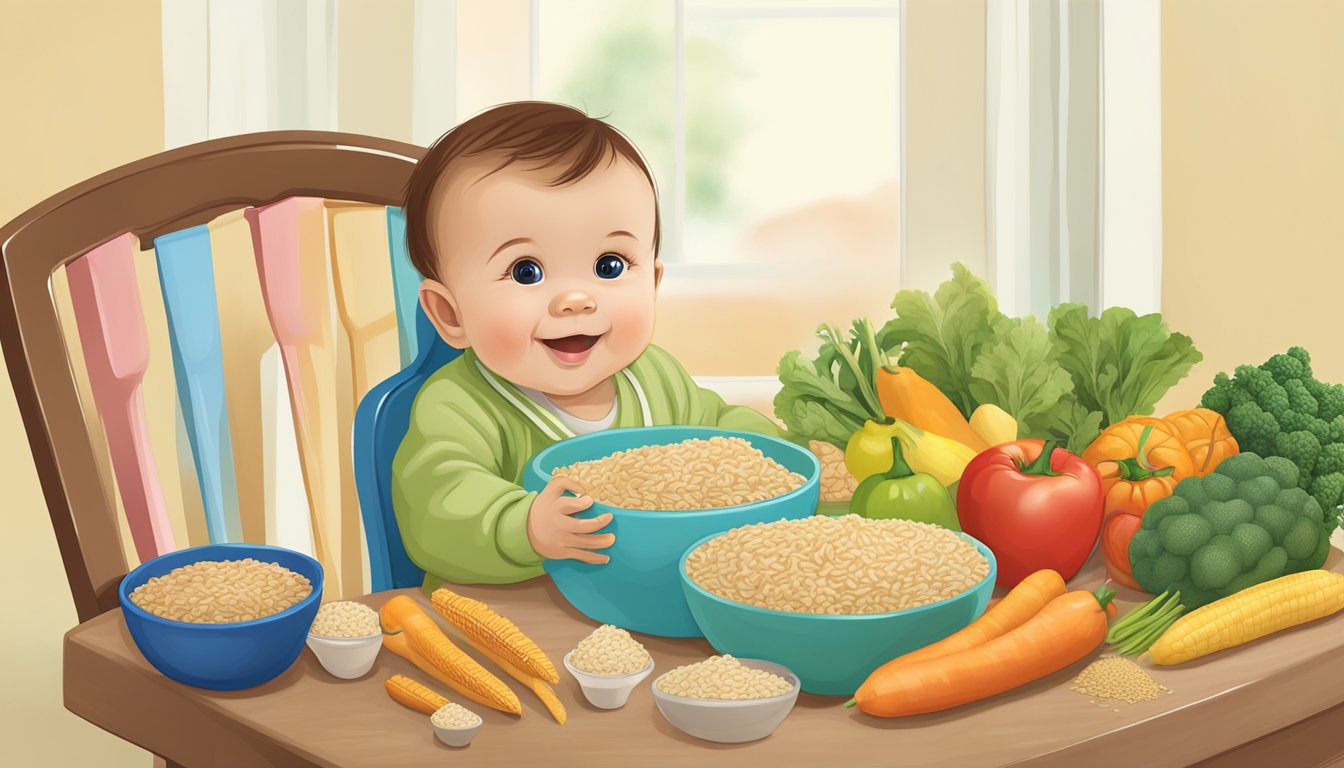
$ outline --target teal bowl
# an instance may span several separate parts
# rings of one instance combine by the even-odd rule
[[[750,504],[704,510],[678,511],[627,510],[596,502],[575,516],[587,518],[610,512],[614,518],[602,531],[616,535],[614,546],[601,551],[611,557],[607,564],[595,565],[573,560],[546,560],[543,567],[567,601],[592,620],[651,635],[669,637],[699,637],[703,635],[688,606],[677,570],[680,558],[695,541],[747,524],[809,517],[817,511],[820,465],[811,451],[787,441],[755,433],[700,427],[667,426],[606,430],[560,441],[540,451],[524,468],[524,488],[539,492],[550,480],[554,469],[577,462],[599,459],[625,449],[719,436],[744,438],[767,457],[806,478],[802,486],[782,496]]]
[[[773,610],[739,603],[711,594],[694,583],[686,573],[686,560],[694,549],[720,534],[709,535],[689,547],[679,562],[678,571],[689,608],[706,639],[719,653],[774,662],[790,669],[800,678],[802,690],[811,694],[852,696],[874,669],[892,659],[942,639],[966,627],[986,610],[994,587],[998,564],[993,554],[982,542],[962,533],[990,563],[986,578],[958,596],[914,608],[878,614],[848,615],[813,614]]]

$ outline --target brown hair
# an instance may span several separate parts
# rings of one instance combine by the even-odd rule
[[[431,235],[431,198],[440,180],[450,173],[459,162],[472,157],[497,157],[501,160],[491,173],[520,162],[539,169],[556,168],[559,172],[550,184],[557,187],[576,182],[591,174],[605,159],[609,164],[622,157],[637,166],[648,179],[655,195],[654,252],[658,251],[660,240],[660,219],[657,207],[657,188],[647,164],[632,143],[615,128],[570,106],[538,101],[521,101],[496,106],[458,125],[434,142],[413,171],[404,195],[407,242],[412,264],[426,278],[439,280],[438,258]]]

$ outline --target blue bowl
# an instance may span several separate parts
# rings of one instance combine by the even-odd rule
[[[994,555],[982,542],[962,533],[989,562],[989,572],[983,580],[957,596],[915,608],[878,614],[848,615],[811,614],[774,610],[738,603],[707,592],[688,577],[685,563],[692,550],[720,534],[708,536],[692,545],[680,559],[678,572],[690,610],[709,643],[719,652],[743,658],[764,659],[787,667],[800,678],[802,690],[813,694],[851,696],[874,669],[892,659],[942,639],[964,628],[986,611],[994,586],[998,566]]]
[[[170,679],[196,687],[213,690],[237,690],[256,686],[275,678],[291,666],[301,652],[320,604],[324,581],[322,566],[310,556],[280,547],[246,544],[209,544],[164,554],[137,567],[124,578],[118,590],[125,622],[139,650],[154,667]],[[196,624],[158,617],[138,607],[130,599],[130,593],[150,579],[194,562],[241,560],[249,557],[264,562],[272,562],[309,578],[313,591],[298,603],[278,613],[255,620],[225,624]]]
[[[679,559],[692,543],[704,537],[748,524],[809,517],[818,509],[820,466],[815,456],[806,449],[783,440],[754,433],[699,427],[668,426],[606,430],[560,441],[537,453],[524,470],[524,488],[539,492],[550,480],[553,469],[580,461],[595,460],[625,449],[719,436],[744,438],[767,457],[806,478],[802,486],[785,495],[756,503],[716,509],[687,511],[648,511],[617,508],[594,501],[591,507],[575,516],[587,518],[610,512],[614,518],[602,531],[616,534],[615,545],[602,551],[612,559],[604,565],[593,565],[574,560],[547,560],[543,566],[565,598],[580,612],[596,621],[647,634],[668,637],[701,637],[701,632],[687,604],[677,571]]]

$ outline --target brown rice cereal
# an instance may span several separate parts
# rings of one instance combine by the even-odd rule
[[[185,622],[210,624],[242,622],[274,615],[302,601],[313,591],[309,578],[276,564],[247,558],[242,560],[203,561],[176,568],[162,576],[154,577],[131,592],[130,599],[140,608],[158,617]]]
[[[481,717],[475,713],[456,703],[449,703],[436,710],[431,716],[431,720],[434,725],[443,728],[465,729],[477,726],[482,722]]]
[[[350,638],[360,638],[381,634],[381,627],[378,613],[368,606],[352,601],[337,601],[324,604],[319,608],[310,630],[311,634],[327,637]]]
[[[836,517],[817,516],[742,526],[706,542],[690,553],[685,566],[692,581],[708,592],[731,601],[774,610],[816,614],[847,615],[882,613],[917,607],[957,596],[984,580],[989,570],[988,560],[958,533],[936,525],[900,520],[870,520],[852,514]]]
[[[1103,656],[1084,669],[1073,681],[1070,689],[1085,695],[1107,700],[1122,701],[1129,704],[1155,699],[1162,693],[1171,694],[1170,689],[1158,684],[1151,676],[1131,660],[1116,656]],[[1109,706],[1106,702],[1098,706]]]
[[[846,502],[850,501],[857,487],[858,481],[848,470],[844,462],[844,451],[828,442],[811,440],[808,448],[818,457],[820,468],[819,486],[820,494],[819,501],[823,503],[832,502]]]
[[[786,694],[792,691],[793,685],[789,680],[764,670],[747,667],[730,655],[710,657],[704,661],[675,668],[656,680],[657,688],[665,694],[689,698],[712,700],[749,700],[769,698]]]
[[[572,477],[594,499],[604,504],[627,509],[680,511],[728,507],[762,501],[784,495],[802,486],[804,479],[801,475],[791,472],[740,437],[713,436],[707,439],[690,439],[671,444],[646,446],[619,451],[597,460],[580,462],[556,469],[552,475]]]
[[[625,675],[643,670],[651,661],[651,657],[643,645],[637,641],[625,630],[605,623],[577,644],[570,657],[570,662],[575,668],[591,674],[608,675]]]

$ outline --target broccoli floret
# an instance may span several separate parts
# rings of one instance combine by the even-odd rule
[[[1279,428],[1282,432],[1305,431],[1311,431],[1313,418],[1305,414],[1301,413],[1289,408],[1278,413],[1277,419]]]
[[[1334,417],[1327,422],[1327,430],[1328,442],[1333,443],[1344,443],[1344,415]]]
[[[1344,514],[1338,508],[1344,497],[1344,385],[1324,383],[1314,378],[1309,354],[1303,347],[1292,347],[1283,353],[1274,355],[1259,366],[1239,365],[1232,376],[1219,373],[1200,403],[1224,415],[1229,430],[1242,450],[1270,457],[1281,457],[1296,465],[1294,483],[1284,486],[1285,471],[1280,467],[1271,467],[1270,472],[1283,487],[1295,486],[1312,493],[1321,508],[1327,532],[1333,531]]]
[[[1200,407],[1212,410],[1221,414],[1225,414],[1232,408],[1231,395],[1235,386],[1228,375],[1221,372],[1215,375],[1213,385],[1201,398]]]
[[[1320,391],[1310,392],[1317,401],[1318,405],[1318,416],[1328,421],[1332,421],[1344,415],[1344,385],[1336,384],[1331,386],[1320,385]]]
[[[1235,406],[1225,415],[1229,430],[1243,450],[1265,455],[1274,455],[1275,439],[1281,430],[1274,416],[1267,413],[1254,403],[1244,403]]]
[[[1267,472],[1265,460],[1255,453],[1245,452],[1232,455],[1220,462],[1215,470],[1216,474],[1224,475],[1238,482],[1251,480],[1265,476]],[[1191,485],[1190,488],[1202,488],[1202,485]]]
[[[1323,445],[1314,468],[1314,474],[1318,476],[1340,472],[1344,472],[1344,443],[1330,443]]]
[[[1310,478],[1322,448],[1320,440],[1313,433],[1306,431],[1296,431],[1294,432],[1280,432],[1275,438],[1275,454],[1291,461],[1298,467],[1304,477],[1299,478],[1299,486],[1310,482]]]
[[[1310,488],[1311,497],[1317,502],[1328,517],[1339,518],[1339,513],[1335,510],[1344,500],[1344,473],[1337,472],[1315,476]]]
[[[1309,357],[1305,361],[1292,354],[1275,354],[1259,368],[1272,376],[1274,380],[1282,384],[1291,380],[1300,379],[1310,376]],[[1300,350],[1302,348],[1292,348]]]
[[[1258,583],[1323,564],[1329,545],[1329,532],[1317,500],[1299,487],[1302,473],[1294,462],[1279,456],[1263,458],[1253,453],[1240,453],[1225,459],[1213,474],[1182,479],[1171,496],[1150,504],[1130,545],[1129,555],[1134,577],[1144,589],[1156,595],[1168,589],[1181,590],[1182,602],[1192,609]],[[1344,474],[1332,473],[1319,477],[1312,489],[1344,498]],[[1296,433],[1285,435],[1284,447],[1299,454],[1311,447],[1310,441]],[[1339,485],[1325,486],[1325,477]]]
[[[1288,407],[1300,414],[1313,417],[1318,415],[1318,402],[1308,391],[1303,381],[1299,379],[1292,379],[1282,384],[1288,399]]]
[[[1286,389],[1277,382],[1271,382],[1256,395],[1256,401],[1264,412],[1272,415],[1282,413],[1290,407],[1290,400]]]
[[[1275,382],[1274,378],[1268,371],[1248,365],[1241,365],[1234,370],[1234,381],[1254,397],[1258,397],[1265,389]]]
[[[1282,489],[1295,489],[1299,488],[1300,469],[1289,460],[1279,456],[1269,456],[1264,459],[1267,473],[1274,478]]]

